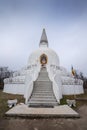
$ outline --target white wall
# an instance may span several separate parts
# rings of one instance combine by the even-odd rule
[[[14,94],[24,95],[25,84],[6,84],[5,83],[3,92],[7,93]]]
[[[83,94],[84,93],[83,86],[81,85],[63,85],[62,88],[62,94],[65,95],[70,95],[79,94]]]

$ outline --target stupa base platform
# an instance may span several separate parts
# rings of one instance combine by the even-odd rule
[[[5,113],[7,117],[8,116],[13,117],[17,117],[32,118],[48,118],[52,117],[63,118],[78,118],[80,117],[79,114],[72,109],[67,105],[63,105],[57,106],[53,108],[33,108],[26,106],[28,105],[22,104],[20,105],[19,103],[18,105],[14,107]]]

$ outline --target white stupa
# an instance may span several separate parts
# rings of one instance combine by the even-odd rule
[[[39,46],[39,49],[33,52],[32,53],[29,57],[27,66],[18,71],[13,74],[13,77],[5,79],[4,82],[4,89],[3,91],[7,93],[24,95],[25,101],[27,103],[33,100],[29,100],[33,97],[32,96],[36,94],[37,97],[40,95],[43,99],[42,89],[44,92],[43,92],[45,95],[45,89],[49,90],[51,89],[47,88],[50,85],[47,85],[48,81],[47,83],[48,79],[50,83],[49,84],[51,83],[51,88],[54,96],[58,104],[59,102],[60,104],[60,99],[61,99],[63,95],[73,95],[80,94],[84,93],[83,88],[83,81],[79,79],[75,79],[73,75],[67,71],[64,67],[61,67],[59,62],[59,58],[55,51],[54,51],[48,47],[48,42],[45,30],[44,28],[43,30]],[[34,99],[33,103],[35,103],[35,102],[37,99],[35,96]],[[34,94],[33,93],[38,90],[38,91],[40,91],[36,93]],[[37,84],[36,86],[38,89],[35,88],[35,84]],[[41,90],[40,86],[44,86],[43,87]],[[46,92],[49,97],[52,95],[48,95],[47,91]],[[44,100],[47,99],[46,96]],[[37,94],[39,93],[41,94]]]

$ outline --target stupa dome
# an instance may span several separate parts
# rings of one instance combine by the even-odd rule
[[[49,65],[53,64],[57,66],[59,66],[59,58],[55,51],[51,50],[53,49],[48,48],[48,42],[46,34],[45,29],[43,29],[42,35],[40,40],[39,49],[35,51],[32,53],[31,54],[29,57],[28,61],[28,65],[32,64],[45,64]],[[44,63],[42,63],[41,59],[42,57],[43,62]]]
[[[55,53],[57,52],[55,52],[51,49],[47,47],[45,47],[41,48],[43,47],[40,48],[32,53],[31,54],[29,57],[28,64],[29,65],[33,63],[34,64],[41,64],[41,60],[40,62],[41,56],[45,55],[47,58],[47,63],[45,64],[49,65],[53,64],[57,66],[59,66],[59,58],[57,54]]]

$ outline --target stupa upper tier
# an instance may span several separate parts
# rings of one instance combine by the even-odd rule
[[[40,45],[40,47],[43,46],[48,47],[48,43],[47,36],[44,28],[41,36],[39,47]]]

